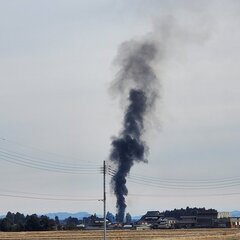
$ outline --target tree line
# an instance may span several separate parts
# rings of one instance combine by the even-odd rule
[[[26,215],[19,213],[20,212],[14,213],[8,212],[6,216],[4,218],[0,219],[0,231],[8,232],[27,231],[42,231],[63,230],[71,230],[76,228],[76,226],[81,222],[77,218],[69,217],[64,220],[60,222],[58,217],[56,215],[55,219],[51,219],[45,215],[39,216],[36,214],[28,215],[24,216]]]
[[[195,208],[186,207],[186,209],[181,208],[181,209],[168,210],[161,213],[165,217],[175,217],[173,218],[179,219],[183,216],[197,216],[203,214],[210,214],[217,215],[217,210],[213,209],[198,208],[194,207]]]
[[[18,212],[16,214],[14,213],[8,212],[6,216],[2,219],[0,219],[0,230],[9,232],[10,231],[46,231],[53,230],[57,225],[56,220],[50,219],[46,216],[39,216],[35,214],[23,216],[25,215]]]
[[[0,231],[8,232],[27,231],[41,231],[64,230],[72,230],[76,229],[78,224],[91,224],[91,220],[97,219],[97,215],[95,214],[85,218],[82,221],[77,218],[73,217],[69,217],[64,220],[60,220],[56,215],[55,219],[52,219],[44,215],[38,216],[37,214],[27,215],[22,214],[18,212],[14,213],[8,212],[6,216],[0,220]],[[117,216],[114,216],[112,213],[108,212],[106,216],[109,222],[115,223]],[[125,220],[125,224],[131,224],[132,220],[131,215],[127,212]]]

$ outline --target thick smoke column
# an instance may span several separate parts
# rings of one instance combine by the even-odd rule
[[[123,128],[118,137],[114,138],[112,142],[112,148],[110,156],[111,161],[116,164],[116,171],[112,178],[111,184],[117,199],[116,206],[118,219],[116,220],[123,223],[126,207],[125,196],[127,196],[128,192],[126,185],[126,178],[135,162],[147,162],[146,157],[148,148],[142,137],[145,130],[144,127],[144,123],[147,115],[149,115],[153,107],[158,94],[157,82],[157,78],[151,65],[155,59],[157,54],[157,48],[154,42],[142,42],[130,41],[121,45],[116,60],[116,64],[121,67],[111,88],[120,95],[122,99],[127,98],[127,104],[123,124]]]

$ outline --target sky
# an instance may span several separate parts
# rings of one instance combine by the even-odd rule
[[[119,100],[110,93],[109,88],[116,75],[117,70],[114,63],[119,47],[123,42],[131,40],[152,39],[158,41],[160,52],[157,60],[153,66],[160,82],[160,97],[153,116],[148,120],[144,137],[149,147],[148,163],[135,164],[131,171],[128,184],[127,211],[134,215],[144,214],[148,210],[162,210],[186,207],[199,207],[214,208],[220,211],[230,211],[239,209],[240,191],[239,159],[240,119],[239,103],[240,99],[240,46],[240,2],[235,0],[191,0],[114,0],[43,0],[39,1],[27,0],[0,0],[0,99],[0,207],[0,216],[9,211],[26,213],[71,212],[85,211],[102,214],[102,179],[101,168],[104,160],[110,165],[108,160],[111,147],[111,138],[118,135],[121,128],[124,110]],[[110,176],[107,175],[107,210],[115,213],[115,198],[110,187]]]

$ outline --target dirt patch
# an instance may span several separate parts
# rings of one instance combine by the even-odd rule
[[[125,230],[107,231],[107,239],[110,240],[174,240],[240,240],[240,230],[236,229],[194,229],[186,230],[180,229],[182,230],[138,230],[140,231],[132,230]],[[10,233],[0,232],[0,239],[3,240],[81,240],[103,240],[103,231],[55,231],[53,232],[28,232]]]

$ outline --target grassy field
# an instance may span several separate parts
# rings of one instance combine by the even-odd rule
[[[240,230],[234,229],[196,229],[186,230],[180,229],[182,230],[144,230],[140,231],[130,230],[108,231],[107,234],[107,239],[110,240],[148,240],[197,240],[232,240],[240,240]],[[28,232],[10,233],[0,232],[0,239],[3,240],[48,240],[62,240],[98,240],[103,239],[103,231],[56,231],[54,232]]]

